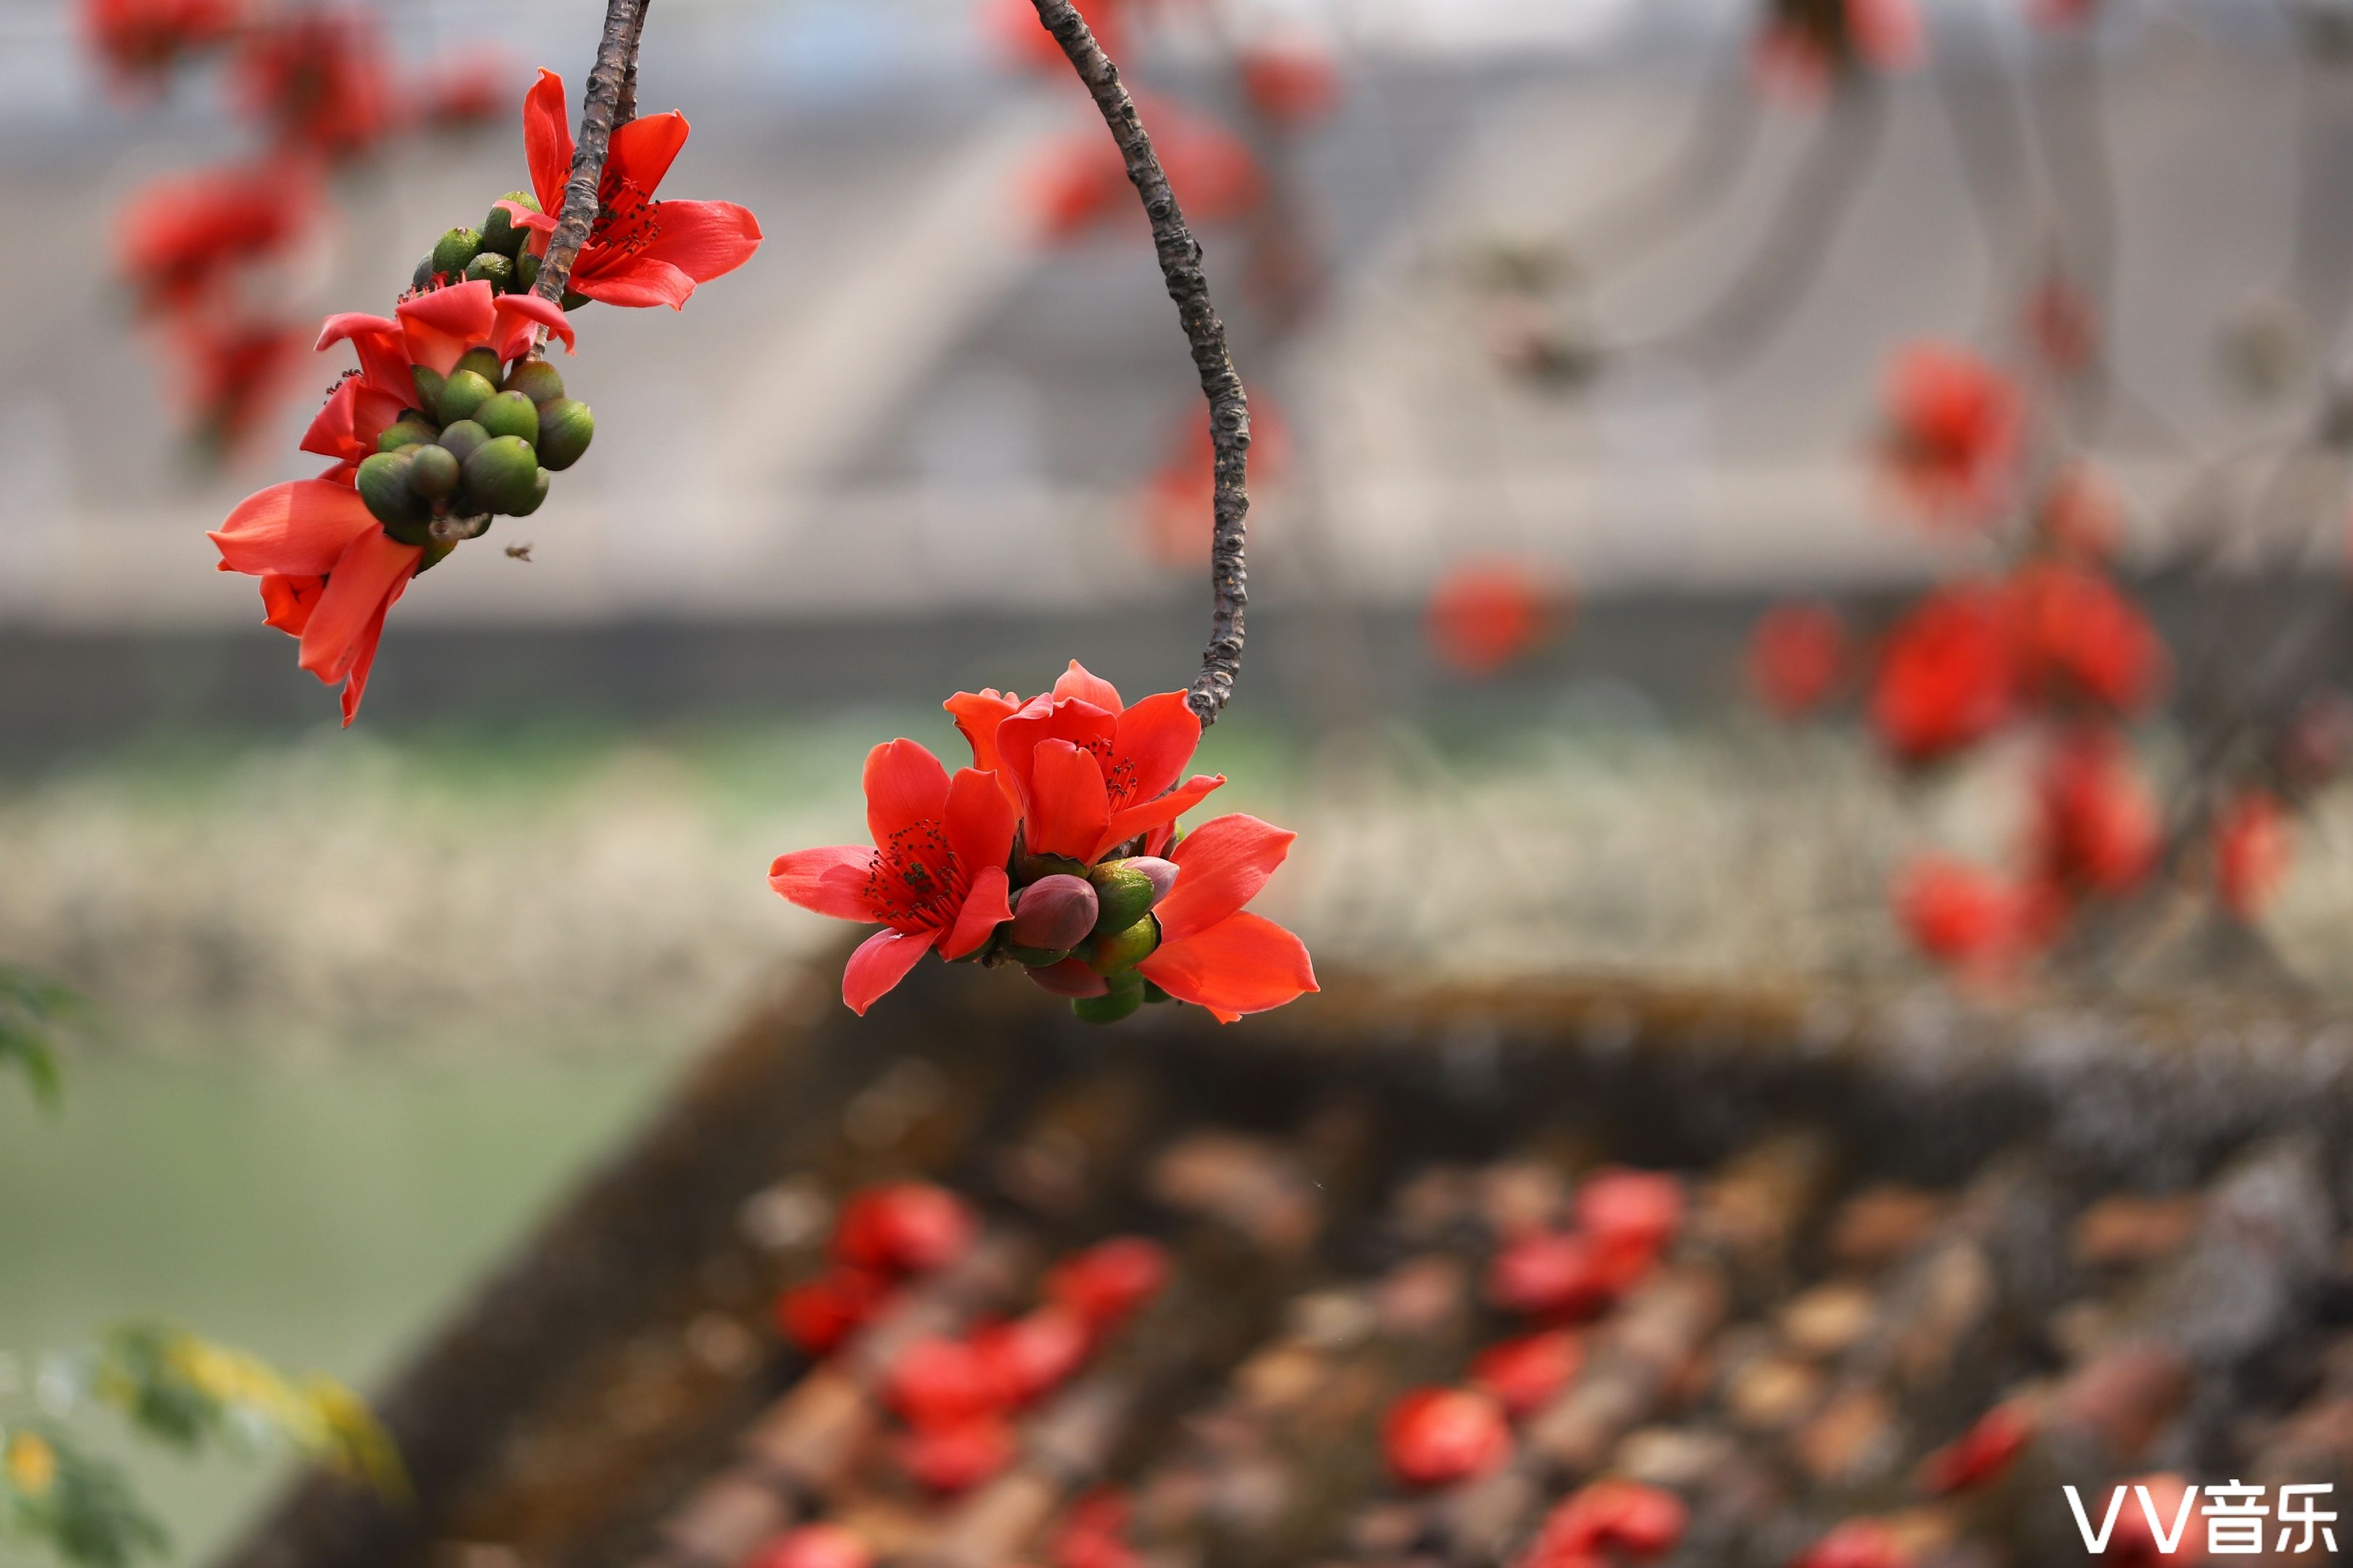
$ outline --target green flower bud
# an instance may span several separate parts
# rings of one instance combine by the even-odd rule
[[[528,292],[534,288],[542,264],[542,258],[526,251],[515,258],[515,288],[517,292]]]
[[[1158,947],[1160,940],[1158,922],[1148,915],[1113,933],[1095,935],[1091,944],[1087,961],[1097,973],[1109,976],[1134,969]]]
[[[468,280],[488,281],[495,292],[506,292],[512,289],[513,265],[511,259],[495,252],[486,250],[475,258],[467,267],[465,276]]]
[[[435,274],[460,275],[481,248],[481,237],[478,231],[461,227],[448,230],[435,245],[430,258]]]
[[[1141,857],[1102,863],[1088,873],[1101,904],[1096,933],[1125,931],[1153,908],[1175,883],[1177,868],[1173,863],[1155,858]]]
[[[424,542],[423,552],[417,566],[415,574],[421,574],[438,564],[454,552],[457,547],[456,543],[433,541],[428,538]]]
[[[502,436],[488,439],[462,461],[465,489],[475,504],[491,512],[512,513],[535,501],[538,462],[531,446],[517,437]]]
[[[536,511],[544,501],[551,487],[551,476],[549,470],[541,467],[536,472],[533,493],[526,503],[514,509],[512,514],[518,517],[527,517]]]
[[[412,274],[412,289],[421,291],[428,288],[434,278],[433,255],[429,253],[421,258]]]
[[[560,471],[572,466],[586,451],[594,436],[594,415],[586,404],[560,396],[539,406],[536,416],[540,461],[552,470]]]
[[[1145,1002],[1145,984],[1140,977],[1130,973],[1114,979],[1103,995],[1072,999],[1072,1013],[1082,1021],[1097,1024],[1116,1023],[1134,1014]]]
[[[490,210],[480,229],[481,244],[484,249],[511,258],[516,256],[528,237],[529,230],[517,225],[503,206],[494,205]],[[525,192],[509,192],[503,199],[533,212],[541,211],[535,199]]]
[[[1006,942],[999,944],[996,952],[1026,966],[1033,968],[1051,967],[1069,956],[1068,950],[1053,950],[1030,948]]]
[[[442,446],[427,443],[412,449],[408,483],[417,495],[431,502],[445,500],[457,489],[461,472],[459,460],[454,453]]]
[[[527,357],[517,361],[509,370],[503,383],[503,390],[522,393],[536,405],[564,397],[564,383],[556,366],[543,358]]]
[[[589,297],[567,287],[561,299],[559,307],[567,311],[581,308],[591,301]]]
[[[496,353],[487,346],[479,346],[466,350],[453,367],[453,371],[465,370],[480,374],[495,389],[503,377],[503,363]]]
[[[1084,878],[1088,875],[1088,868],[1082,862],[1065,857],[1026,853],[1016,864],[1012,879],[1017,886],[1025,886],[1049,876],[1064,875]]]
[[[415,365],[412,370],[412,380],[418,397],[417,408],[427,416],[438,416],[439,399],[445,386],[445,379],[440,374],[422,365]]]
[[[477,409],[495,393],[494,383],[475,371],[462,367],[453,370],[444,384],[437,409],[444,425],[472,419]]]
[[[460,420],[448,425],[440,433],[438,443],[447,448],[462,462],[489,439],[489,433],[479,424],[471,420]]]
[[[536,446],[540,428],[539,411],[526,395],[518,392],[500,392],[486,400],[474,413],[473,418],[493,436],[515,436]]]
[[[1168,1003],[1172,1000],[1170,994],[1156,984],[1147,979],[1144,986],[1144,1000],[1148,1005],[1157,1005]]]
[[[438,433],[432,426],[419,420],[404,417],[381,432],[377,439],[378,452],[388,453],[406,447],[432,443]]]
[[[408,484],[412,458],[406,451],[373,454],[362,461],[355,476],[356,489],[369,510],[389,531],[421,523],[425,509]]]

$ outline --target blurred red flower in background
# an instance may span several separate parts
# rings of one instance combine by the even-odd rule
[[[2223,908],[2241,921],[2253,920],[2286,875],[2291,860],[2290,829],[2286,813],[2276,796],[2260,788],[2239,792],[2217,815],[2212,828],[2215,892]]]
[[[2034,889],[2018,888],[1987,871],[1941,857],[1926,855],[1913,861],[1899,876],[1893,898],[1898,920],[1917,947],[1928,957],[1963,969],[1989,973],[1998,973],[2035,948],[2051,920],[2052,900]]]
[[[1800,602],[1776,606],[1758,621],[1751,635],[1746,664],[1748,684],[1759,701],[1773,713],[1787,720],[1799,717],[1821,706],[1834,692],[1846,668],[1849,644],[1843,621],[1833,608],[1815,602]]]
[[[1439,659],[1459,673],[1474,678],[1492,677],[1547,642],[1555,628],[1556,596],[1547,592],[1535,568],[1517,559],[1494,558],[1464,562],[1449,569],[1437,583],[1427,606],[1424,629]]]
[[[235,68],[242,109],[270,127],[280,147],[335,161],[363,154],[395,128],[396,111],[388,66],[389,53],[371,14],[356,10],[322,7],[279,16],[245,37]]]
[[[1979,584],[1938,588],[1916,603],[1886,637],[1870,698],[1870,718],[1888,751],[1900,762],[1915,764],[1936,761],[1988,735],[2010,715],[2014,688],[2007,617],[2002,596]]]
[[[2021,690],[2042,700],[2086,701],[2121,713],[2137,711],[2155,697],[2168,666],[2163,645],[2139,609],[2102,572],[2072,563],[2047,560],[2030,563],[2015,572],[2005,588],[2012,637],[2011,668]]]
[[[847,1529],[830,1522],[801,1526],[770,1542],[754,1553],[744,1568],[871,1568],[873,1554],[859,1536]]]
[[[1448,1485],[1492,1472],[1509,1461],[1514,1445],[1502,1406],[1489,1395],[1473,1390],[1433,1387],[1409,1391],[1393,1405],[1382,1426],[1383,1449],[1391,1473],[1406,1484],[1421,1488]]]
[[[117,247],[121,270],[143,310],[185,311],[223,290],[234,270],[284,249],[313,222],[320,198],[316,177],[300,160],[283,158],[168,175],[144,184],[126,201],[119,219]]]
[[[1585,1485],[1553,1508],[1527,1552],[1517,1560],[1516,1568],[1582,1568],[1627,1561],[1646,1562],[1665,1556],[1680,1544],[1687,1525],[1688,1510],[1677,1496],[1662,1489],[1628,1480],[1606,1479]]]
[[[1294,129],[1325,119],[1337,106],[1341,97],[1337,67],[1328,53],[1312,42],[1297,39],[1276,39],[1247,45],[1239,51],[1238,68],[1243,91],[1260,115],[1280,126]]]
[[[178,327],[169,341],[170,351],[180,367],[179,394],[190,436],[216,454],[238,449],[263,424],[300,360],[301,329],[274,321],[236,319],[225,321],[195,321]]]
[[[1922,343],[1901,352],[1891,367],[1884,392],[1886,409],[1880,449],[1882,467],[1906,502],[1930,522],[1974,521],[2000,501],[2010,482],[2022,432],[2023,403],[2012,381],[1973,353],[1940,344]]]
[[[1874,1520],[1852,1520],[1841,1524],[1795,1560],[1790,1568],[1911,1568],[1915,1558],[1893,1531]]]
[[[1031,0],[982,0],[975,14],[985,37],[1011,62],[1022,68],[1041,72],[1066,73],[1071,69],[1056,38],[1042,26]],[[1099,46],[1115,60],[1124,60],[1124,6],[1120,0],[1092,0],[1084,8],[1085,19]]]
[[[673,111],[638,117],[614,130],[600,186],[598,212],[569,279],[571,291],[617,306],[681,308],[697,286],[739,268],[754,254],[764,237],[753,214],[734,203],[696,200],[655,200],[655,192],[690,135],[686,118]],[[524,147],[539,214],[509,209],[517,224],[535,230],[531,247],[543,254],[547,236],[556,226],[575,150],[562,78],[543,68],[524,101]]]
[[[2031,1412],[2018,1403],[1997,1405],[1951,1443],[1926,1456],[1919,1468],[1920,1486],[1932,1495],[1942,1496],[1988,1486],[2005,1475],[2032,1440],[2037,1427]]]
[[[1221,126],[1175,103],[1138,94],[1139,109],[1153,126],[1153,142],[1170,186],[1190,224],[1211,225],[1237,218],[1252,210],[1265,195],[1266,178],[1248,143]],[[1057,136],[1042,147],[1024,177],[1026,202],[1044,239],[1068,242],[1110,221],[1145,223],[1119,151],[1096,126],[1085,126]]]
[[[1203,555],[1210,522],[1215,487],[1215,447],[1207,417],[1192,413],[1178,426],[1167,462],[1148,480],[1142,503],[1145,552],[1154,559],[1166,564],[1197,567]],[[1249,452],[1249,478],[1254,497],[1281,483],[1291,461],[1292,448],[1288,426],[1279,409],[1261,392],[1250,390],[1251,441]],[[1252,516],[1252,539],[1261,537],[1258,517]]]
[[[490,123],[501,114],[519,71],[512,57],[495,47],[473,47],[447,52],[429,62],[411,89],[420,105],[420,120],[435,130],[469,128]]]
[[[2147,879],[2156,864],[2159,831],[2155,805],[2129,767],[2129,754],[2119,738],[2105,730],[2076,730],[2060,739],[2044,760],[2038,780],[2034,861],[2041,875],[2057,887],[2077,894],[2116,895],[2130,891]]]
[[[243,0],[80,0],[79,21],[87,44],[120,81],[142,83],[163,73],[186,55],[226,41],[245,21]]]

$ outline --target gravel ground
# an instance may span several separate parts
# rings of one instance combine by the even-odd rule
[[[343,734],[224,751],[116,757],[0,786],[0,952],[69,979],[102,1003],[112,1037],[158,1050],[474,1049],[489,1038],[691,1048],[793,964],[830,953],[844,929],[782,904],[764,886],[765,862],[780,849],[860,837],[857,758],[876,735],[912,732],[950,755],[954,734],[923,715],[869,713],[786,729],[730,729],[661,739],[586,733],[386,741]],[[1302,830],[1293,861],[1260,906],[1303,931],[1327,975],[1353,966],[1479,976],[1573,971],[1721,984],[1819,979],[1874,984],[1919,979],[1883,902],[1890,868],[1919,846],[1999,858],[2020,820],[2022,757],[2001,753],[1927,789],[1900,790],[1852,734],[1783,733],[1745,721],[1662,728],[1561,709],[1517,733],[1440,738],[1406,729],[1341,736],[1311,747],[1221,724],[1199,761],[1235,777],[1220,800]],[[2302,984],[2332,998],[2353,988],[2340,958],[2353,944],[2353,797],[2340,791],[2318,802],[2264,933]],[[2201,984],[2195,930],[2177,921],[2120,970],[2127,981]]]

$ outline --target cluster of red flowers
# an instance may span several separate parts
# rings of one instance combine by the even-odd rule
[[[2055,942],[2084,906],[2144,889],[2165,858],[2158,810],[2137,770],[2120,725],[2147,712],[2165,687],[2169,660],[2147,616],[2112,574],[2123,528],[2114,492],[2090,467],[2076,462],[2047,479],[2002,571],[1977,572],[1927,592],[1861,650],[1835,612],[1816,603],[1781,605],[1757,626],[1748,652],[1748,679],[1762,702],[1785,718],[1816,711],[1850,683],[1862,686],[1866,717],[1890,760],[1913,772],[1946,762],[2014,727],[2029,726],[2037,742],[2032,816],[2015,870],[2000,874],[1933,854],[1913,861],[1893,889],[1895,912],[1918,949],[1936,961],[1977,973],[2003,973]],[[1984,541],[2016,498],[2027,399],[2001,372],[1964,350],[1917,345],[1899,354],[1887,385],[1888,413],[1879,457],[1896,493],[1936,536]],[[2210,882],[2221,907],[2250,919],[2285,870],[2284,817],[2270,791],[2250,787],[2229,799],[2209,832]]]
[[[452,228],[434,247],[389,318],[349,311],[328,318],[315,341],[318,351],[349,341],[360,364],[337,381],[300,446],[332,463],[320,478],[278,483],[242,500],[212,535],[223,569],[259,577],[266,623],[301,639],[300,666],[328,684],[341,683],[343,722],[349,725],[360,707],[387,613],[415,576],[489,528],[493,515],[530,515],[545,499],[551,475],[579,460],[594,434],[594,417],[540,351],[550,335],[572,351],[575,335],[564,309],[529,290],[555,220],[520,195],[492,205],[482,229]],[[621,305],[681,304],[697,282],[739,267],[760,242],[751,214],[729,203],[653,201],[651,193],[688,137],[684,117],[670,112],[637,118],[614,131],[605,177],[606,198],[573,273],[593,298]],[[572,152],[561,79],[543,70],[524,104],[525,144],[534,184],[557,200]]]
[[[1601,1314],[1650,1275],[1681,1228],[1683,1212],[1683,1190],[1671,1176],[1625,1169],[1595,1173],[1577,1188],[1568,1225],[1538,1225],[1504,1238],[1489,1268],[1484,1293],[1492,1305],[1532,1321],[1532,1331],[1485,1348],[1472,1363],[1464,1384],[1412,1389],[1393,1403],[1383,1426],[1384,1452],[1390,1472],[1401,1484],[1419,1489],[1451,1486],[1493,1472],[1510,1462],[1514,1449],[1513,1425],[1546,1408],[1576,1379],[1584,1361],[1577,1324]],[[1654,1489],[1606,1481],[1586,1489],[1560,1504],[1522,1563],[1524,1568],[1595,1568],[1615,1557],[1646,1558],[1670,1550],[1682,1532],[1682,1505]]]
[[[1765,16],[1751,56],[1751,72],[1761,89],[1774,95],[1809,103],[1820,100],[1841,79],[1856,73],[1901,71],[1917,64],[1923,52],[1923,24],[1915,0],[1766,0]]]
[[[907,1473],[924,1487],[945,1494],[965,1491],[1002,1471],[1016,1457],[1013,1415],[1075,1376],[1104,1343],[1164,1289],[1169,1268],[1161,1247],[1140,1237],[1122,1237],[1074,1252],[1047,1270],[1036,1306],[1018,1317],[979,1323],[960,1336],[931,1336],[908,1344],[883,1373],[882,1396],[904,1424],[897,1454]],[[906,1283],[954,1265],[971,1246],[977,1226],[969,1208],[955,1194],[926,1184],[904,1183],[866,1190],[844,1204],[832,1242],[828,1272],[778,1297],[776,1314],[782,1332],[812,1356],[833,1353]],[[798,1552],[813,1552],[812,1543],[790,1536]]]
[[[973,764],[952,776],[927,748],[904,738],[873,748],[864,775],[871,843],[788,852],[772,864],[770,886],[791,901],[827,916],[885,926],[855,951],[844,974],[843,1001],[860,1015],[934,949],[944,959],[1018,964],[1043,988],[1071,999],[1080,1016],[1108,1023],[1148,1002],[1173,999],[1204,1006],[1222,1021],[1283,1005],[1316,986],[1307,950],[1293,933],[1245,909],[1281,864],[1295,835],[1245,815],[1222,816],[1180,834],[1176,820],[1224,783],[1223,775],[1181,778],[1202,731],[1182,691],[1157,693],[1127,706],[1113,687],[1073,662],[1050,691],[1026,703],[993,689],[956,694],[944,704],[971,747]]]
[[[153,323],[193,438],[213,458],[231,453],[265,421],[297,366],[301,331],[284,311],[279,266],[318,230],[328,211],[326,173],[375,151],[395,134],[478,121],[503,66],[478,53],[432,66],[417,84],[395,84],[385,43],[371,14],[329,3],[264,10],[243,0],[83,0],[79,16],[87,45],[120,86],[143,95],[157,90],[173,69],[214,51],[227,52],[230,105],[262,135],[259,153],[217,167],[161,177],[133,194],[123,208],[117,236],[117,267],[142,318]]]

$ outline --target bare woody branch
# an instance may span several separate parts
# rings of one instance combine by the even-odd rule
[[[1188,689],[1187,702],[1205,728],[1213,722],[1230,697],[1243,651],[1246,580],[1247,454],[1251,436],[1247,401],[1201,267],[1202,247],[1191,233],[1116,66],[1103,52],[1077,7],[1068,0],[1032,0],[1041,24],[1050,33],[1088,89],[1113,136],[1150,223],[1156,255],[1170,296],[1176,303],[1207,400],[1214,457],[1213,529],[1211,547],[1212,629],[1200,672]]]
[[[633,81],[645,0],[609,0],[595,65],[587,79],[573,161],[558,216],[533,290],[540,297],[561,303],[575,263],[589,236],[598,211],[601,182],[614,128],[628,117],[620,110],[625,89]]]

